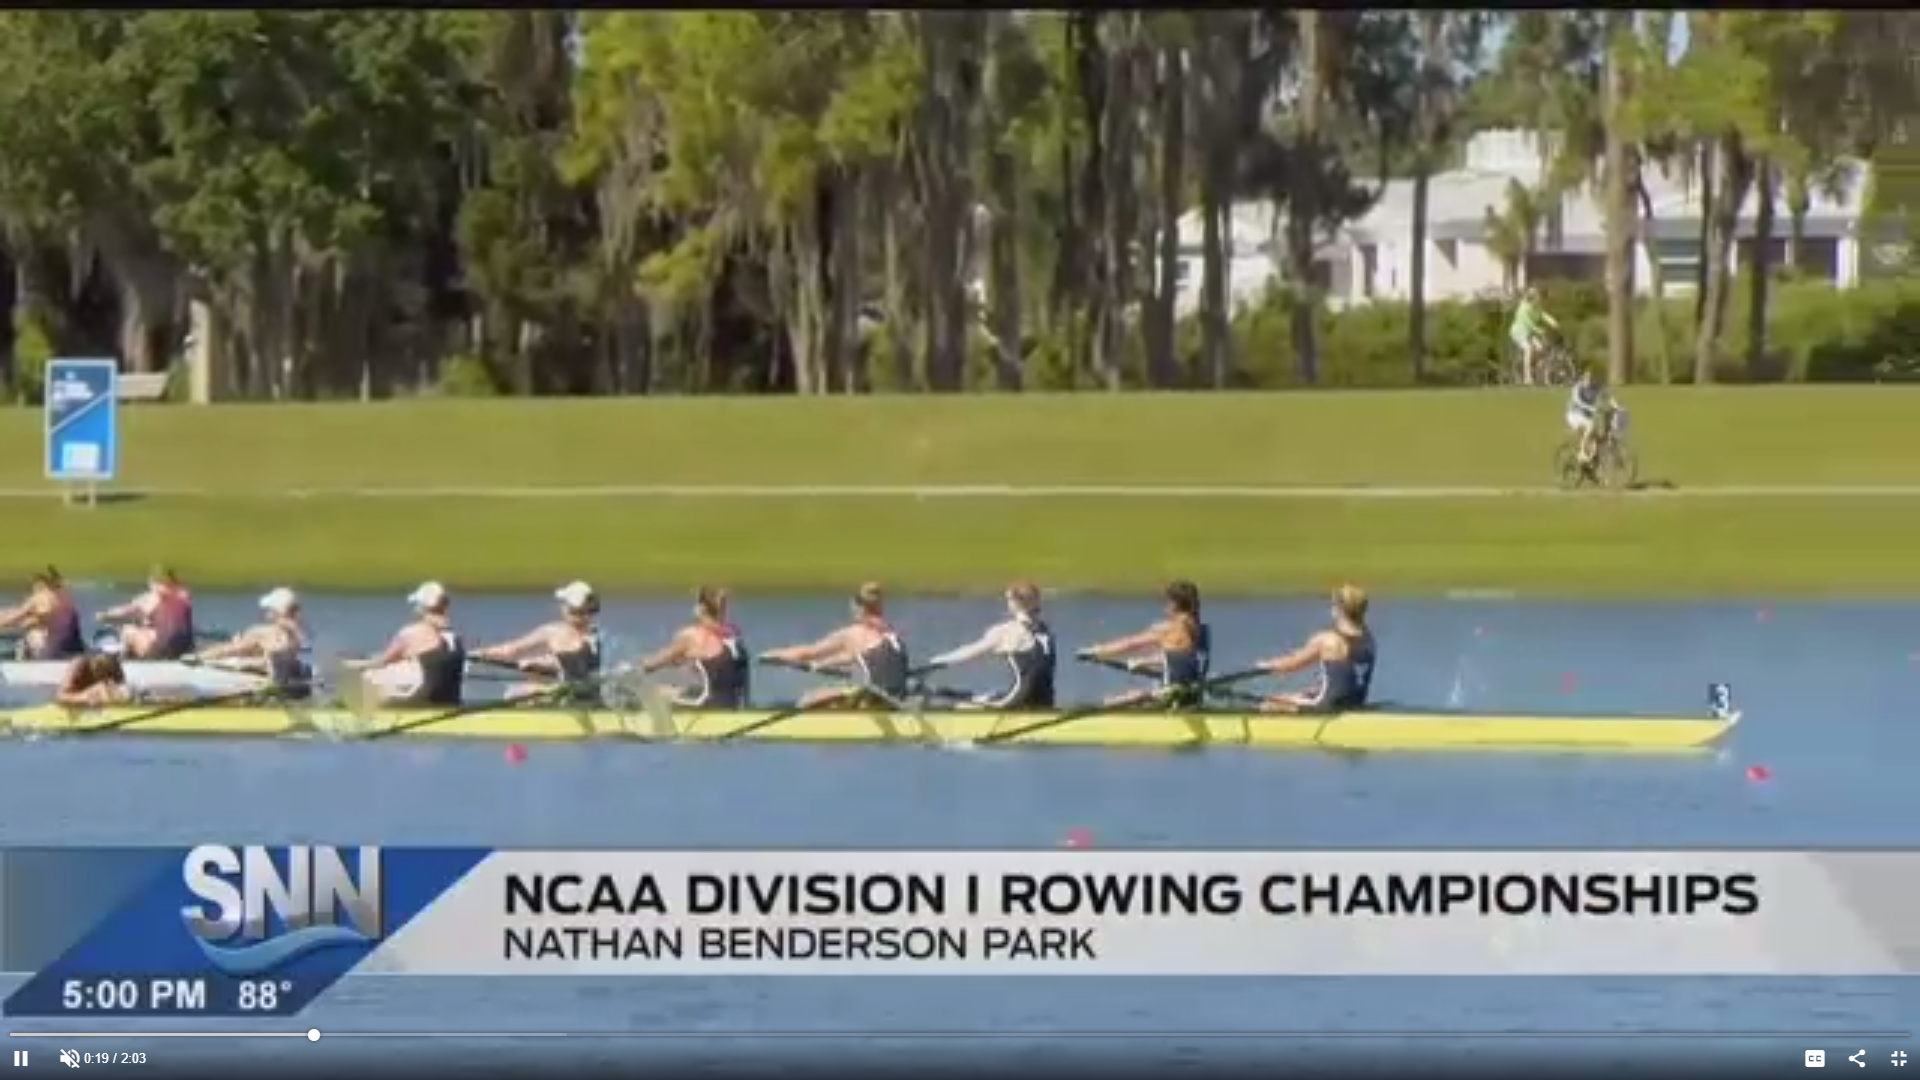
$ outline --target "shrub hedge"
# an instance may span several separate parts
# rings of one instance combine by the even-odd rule
[[[1841,291],[1821,282],[1782,280],[1774,283],[1768,305],[1765,353],[1757,370],[1749,365],[1749,286],[1739,281],[1729,307],[1714,377],[1720,382],[1787,381],[1830,382],[1920,381],[1920,279],[1888,279]],[[1409,305],[1389,300],[1317,315],[1323,386],[1407,386],[1415,382],[1409,357]],[[1512,309],[1495,300],[1438,301],[1427,304],[1427,383],[1443,385],[1480,385],[1512,352],[1506,335]],[[1232,323],[1237,385],[1278,388],[1298,383],[1288,297],[1277,292],[1243,312]],[[1636,305],[1636,382],[1691,382],[1694,363],[1695,301],[1689,297],[1658,305],[1645,300]],[[1540,286],[1544,305],[1557,318],[1576,357],[1589,364],[1605,364],[1607,353],[1607,303],[1603,286],[1586,283],[1546,283]],[[1189,366],[1200,362],[1200,334],[1197,320],[1187,320],[1181,327],[1180,350]]]

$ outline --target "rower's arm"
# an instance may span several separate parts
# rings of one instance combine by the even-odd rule
[[[683,663],[688,654],[691,635],[689,631],[683,629],[675,634],[666,646],[643,658],[640,662],[640,670],[644,673],[651,673]]]
[[[1276,676],[1290,675],[1307,669],[1320,660],[1322,653],[1322,638],[1317,635],[1298,649],[1288,654],[1262,662],[1256,666]]]
[[[1139,633],[1107,642],[1082,650],[1082,655],[1099,659],[1115,659],[1146,650],[1160,645],[1164,630],[1160,624]]]
[[[99,612],[96,618],[103,622],[121,622],[139,618],[143,616],[144,612],[140,604],[136,601],[123,604]]]
[[[0,630],[13,628],[27,621],[33,613],[32,603],[23,603],[0,613]]]
[[[393,638],[381,653],[372,658],[348,665],[355,668],[366,669],[376,669],[388,666],[409,658],[409,635],[407,631],[402,631]]]
[[[931,658],[928,663],[931,667],[944,668],[968,662],[1006,650],[1007,626],[1003,623],[992,627],[976,641]]]
[[[214,661],[233,658],[258,652],[264,651],[263,632],[258,626],[246,630],[228,641],[197,651],[195,655],[201,661]]]
[[[852,651],[848,641],[848,633],[844,628],[810,645],[789,647],[765,654],[767,658],[795,664],[823,666],[847,659]]]
[[[549,627],[542,626],[514,640],[498,645],[476,650],[474,655],[481,659],[502,662],[510,662],[546,644],[549,639]]]

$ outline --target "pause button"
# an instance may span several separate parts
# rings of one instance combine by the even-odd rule
[[[13,1052],[13,1065],[17,1067],[22,1067],[28,1064],[28,1050],[17,1050]]]

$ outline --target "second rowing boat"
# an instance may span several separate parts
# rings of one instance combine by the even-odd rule
[[[124,666],[130,686],[137,691],[160,690],[185,690],[204,695],[241,693],[264,684],[264,679],[256,674],[217,664],[194,664],[166,661],[128,661]],[[64,682],[70,661],[12,661],[0,663],[0,688],[30,688],[52,690]],[[403,690],[419,683],[417,666],[407,661],[368,673],[369,680],[384,690]]]

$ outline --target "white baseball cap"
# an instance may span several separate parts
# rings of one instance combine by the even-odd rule
[[[586,607],[596,596],[592,587],[583,581],[576,580],[555,591],[554,597],[571,609],[580,609]]]
[[[299,604],[298,597],[292,589],[285,587],[277,587],[261,597],[258,604],[262,610],[275,614],[284,614]]]
[[[448,594],[445,588],[437,581],[428,581],[416,588],[407,598],[409,604],[418,609],[430,609],[438,607],[447,600]]]

